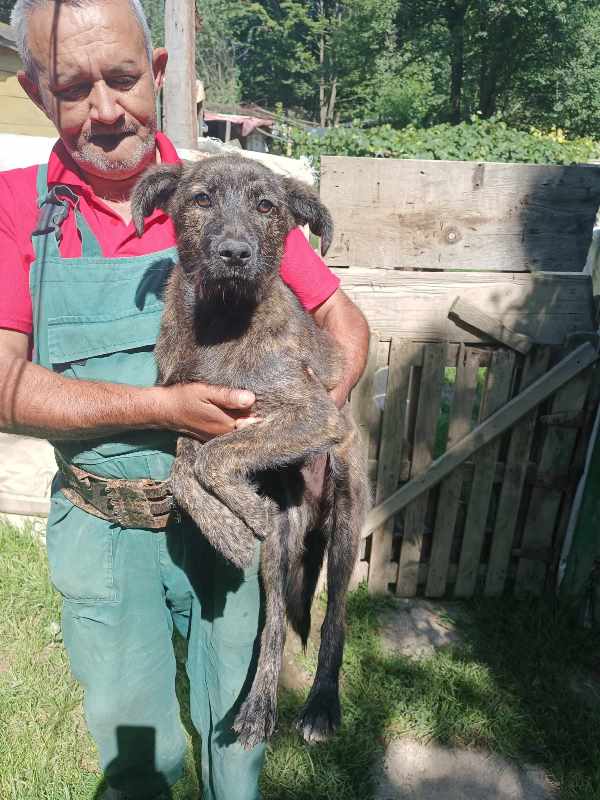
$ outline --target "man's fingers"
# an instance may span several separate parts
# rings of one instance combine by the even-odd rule
[[[245,390],[239,390],[226,387],[206,385],[205,390],[204,399],[209,401],[220,407],[230,409],[248,409],[255,401],[255,396],[252,392]]]
[[[240,430],[261,421],[259,417],[243,417],[236,420],[235,425],[235,430]]]

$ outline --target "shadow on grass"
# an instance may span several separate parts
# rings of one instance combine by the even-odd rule
[[[393,738],[419,739],[443,745],[480,748],[520,762],[541,765],[561,787],[561,800],[589,800],[600,797],[600,704],[573,688],[575,677],[592,673],[600,653],[600,634],[574,628],[550,601],[504,598],[500,600],[467,602],[455,620],[464,642],[421,661],[383,653],[378,634],[377,612],[395,606],[395,600],[373,600],[362,587],[349,598],[347,646],[344,663],[342,695],[344,719],[341,731],[329,743],[307,746],[294,731],[294,721],[305,697],[299,692],[280,692],[278,732],[271,743],[262,780],[263,800],[368,800],[374,796],[377,767],[387,741]],[[433,797],[499,797],[493,775],[432,776],[425,773],[410,788],[393,785],[389,796],[396,798]],[[185,643],[179,641],[177,686],[184,724],[191,737],[197,773],[200,765],[200,742],[189,717],[189,693],[184,669]],[[523,797],[543,797],[540,789],[527,773],[513,772]],[[196,798],[194,788],[175,790],[173,798]]]
[[[373,797],[375,770],[387,739],[394,737],[412,737],[454,746],[481,747],[518,761],[540,764],[562,785],[562,800],[587,800],[600,796],[600,710],[569,689],[569,681],[578,670],[585,670],[600,653],[600,637],[588,631],[574,630],[550,603],[528,599],[473,603],[466,606],[470,613],[459,623],[465,643],[421,661],[385,655],[378,644],[376,611],[390,601],[373,601],[362,588],[349,599],[348,641],[344,665],[343,694],[344,723],[339,734],[326,744],[308,747],[293,733],[293,721],[303,698],[292,692],[281,693],[279,732],[272,742],[263,778],[264,800],[360,800]],[[432,779],[425,775],[419,791],[432,790]],[[523,792],[529,779],[522,773]]]

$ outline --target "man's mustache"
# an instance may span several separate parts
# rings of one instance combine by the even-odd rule
[[[116,136],[129,135],[136,134],[138,130],[138,126],[134,124],[127,124],[114,128],[103,127],[101,128],[92,128],[92,130],[83,133],[83,137],[86,142],[93,142],[95,139]]]

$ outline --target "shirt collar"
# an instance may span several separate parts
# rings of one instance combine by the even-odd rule
[[[63,142],[60,138],[54,146],[51,152],[48,163],[48,185],[62,184],[90,191],[90,187],[85,178],[68,152]],[[161,132],[156,133],[156,145],[162,163],[179,163],[180,159],[172,142]]]

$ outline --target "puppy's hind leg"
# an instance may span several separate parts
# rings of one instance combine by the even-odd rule
[[[334,512],[328,552],[327,577],[328,594],[326,615],[321,630],[321,639],[316,676],[307,700],[300,713],[297,726],[306,741],[323,741],[338,728],[341,721],[341,711],[339,699],[339,675],[344,649],[346,597],[349,583],[357,559],[361,528],[365,518],[368,493],[366,479],[357,447],[346,448],[342,445],[333,452],[333,477],[335,484]]]

